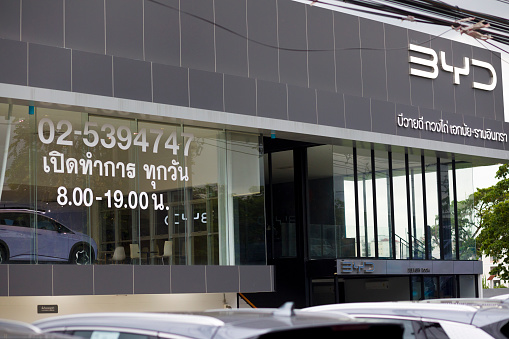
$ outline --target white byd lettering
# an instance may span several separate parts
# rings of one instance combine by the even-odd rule
[[[410,74],[413,75],[433,79],[437,78],[439,71],[439,61],[441,69],[447,72],[453,73],[454,84],[460,84],[460,75],[469,75],[470,69],[470,65],[485,69],[491,74],[490,84],[479,83],[474,81],[471,87],[478,89],[489,91],[493,90],[497,84],[497,76],[494,67],[489,63],[474,59],[469,59],[468,57],[464,57],[463,62],[463,67],[458,67],[447,64],[445,52],[440,51],[440,59],[436,52],[433,49],[413,44],[409,44],[409,50],[428,55],[430,59],[421,58],[414,56],[410,56],[409,61],[411,63],[420,65],[431,68],[430,72],[414,68],[410,68]]]

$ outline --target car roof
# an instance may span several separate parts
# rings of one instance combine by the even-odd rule
[[[485,299],[437,299],[414,302],[380,302],[350,303],[318,306],[305,309],[302,311],[309,312],[321,312],[325,311],[330,312],[342,312],[354,315],[376,315],[424,318],[456,322],[468,324],[485,329],[489,333],[498,335],[509,322],[509,305],[497,300]]]
[[[387,315],[407,317],[422,318],[439,319],[464,323],[471,324],[475,314],[478,309],[474,307],[466,305],[438,304],[432,304],[408,302],[361,302],[357,303],[349,303],[328,305],[316,306],[303,309],[306,312],[342,312],[350,314],[370,314]]]
[[[345,331],[349,330],[364,331],[381,329],[393,334],[402,334],[400,325],[384,323],[372,323],[356,320],[349,316],[335,313],[321,313],[311,314],[287,307],[278,309],[265,309],[247,310],[243,309],[223,310],[215,310],[191,313],[136,313],[132,312],[118,313],[102,313],[82,314],[54,317],[34,322],[34,325],[46,331],[86,330],[98,330],[106,328],[132,329],[156,332],[160,334],[168,333],[193,338],[250,338],[286,330],[295,330],[311,328],[326,327]]]

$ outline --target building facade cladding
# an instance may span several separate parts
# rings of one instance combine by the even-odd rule
[[[507,159],[509,125],[504,120],[500,55],[479,48],[418,32],[288,0],[217,0],[205,3],[197,0],[18,0],[0,3],[0,90],[2,116],[18,124],[11,137],[24,134],[34,146],[15,159],[3,153],[4,166],[11,166],[10,174],[4,170],[4,196],[15,196],[14,202],[36,208],[51,200],[56,207],[69,212],[68,203],[78,205],[80,194],[104,198],[78,210],[72,218],[81,220],[75,231],[91,236],[98,245],[97,259],[111,262],[116,247],[125,247],[129,258],[130,243],[137,244],[142,255],[137,262],[159,262],[166,241],[171,241],[171,264],[234,265],[273,263],[276,257],[323,259],[358,257],[397,259],[472,260],[470,239],[461,239],[462,222],[457,217],[456,181],[473,166]],[[265,144],[265,159],[260,153],[262,136],[273,132],[280,138],[313,143],[304,154],[291,154],[292,161],[309,164],[303,174],[309,185],[296,185],[305,196],[298,203],[310,210],[296,219],[306,220],[292,232],[291,217],[279,226],[288,239],[267,231],[267,259],[265,255],[265,222],[273,223],[278,169],[268,165],[289,160]],[[499,84],[490,92],[472,88],[472,82],[488,84],[494,79],[486,68],[471,65],[456,85],[452,74],[437,62],[438,75],[433,79],[408,74],[411,67],[428,73],[432,68],[409,63],[409,57],[428,58],[425,53],[408,50],[411,44],[445,53],[445,64],[464,67],[464,57],[492,64]],[[85,162],[89,160],[136,166],[137,175],[117,182],[100,175],[94,183],[90,176],[57,173],[49,167],[61,156]],[[172,166],[182,165],[179,180],[157,181],[157,166]],[[163,210],[157,210],[151,194],[164,192]],[[274,290],[274,286],[260,280],[260,287],[249,292]],[[86,129],[92,138],[97,127],[97,144],[81,137]],[[240,275],[230,269],[233,280],[242,292]],[[307,245],[296,243],[299,232],[304,232]],[[260,279],[273,279],[269,268]],[[27,173],[13,170],[26,163]],[[264,196],[263,179],[272,197]],[[319,213],[319,209],[330,204],[328,213]],[[33,252],[28,262],[40,260]],[[35,140],[30,139],[31,131],[38,131]],[[83,144],[92,148],[83,154]],[[67,140],[76,146],[70,151]],[[16,188],[26,194],[16,196]],[[26,114],[34,107],[34,115]]]

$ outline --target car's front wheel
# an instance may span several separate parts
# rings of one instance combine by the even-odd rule
[[[8,260],[8,256],[6,248],[2,245],[0,245],[0,264],[6,264]]]
[[[69,259],[69,263],[79,265],[83,265],[92,264],[94,259],[93,257],[93,253],[88,245],[84,244],[80,244],[80,245],[75,246],[73,250],[71,252]]]

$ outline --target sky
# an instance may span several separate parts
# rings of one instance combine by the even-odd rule
[[[484,43],[482,45],[472,37],[463,35],[451,29],[447,33],[443,34],[447,29],[446,27],[407,21],[403,21],[398,19],[392,19],[381,16],[372,15],[353,10],[351,11],[343,9],[345,7],[357,8],[341,1],[329,0],[320,0],[324,2],[334,3],[341,6],[342,8],[332,7],[328,8],[339,10],[346,13],[375,20],[402,27],[431,34],[438,35],[445,38],[458,41],[478,47],[484,46],[501,54],[502,62],[502,81],[504,89],[504,109],[505,121],[509,123],[509,54],[497,48]],[[509,18],[509,5],[496,0],[443,0],[445,3],[469,10],[495,15],[504,18]],[[473,177],[474,188],[483,188],[491,186],[496,183],[495,174],[498,169],[498,165],[474,168]],[[509,51],[509,46],[489,41],[504,50]],[[312,1],[306,0],[293,0],[295,1],[308,4]]]

